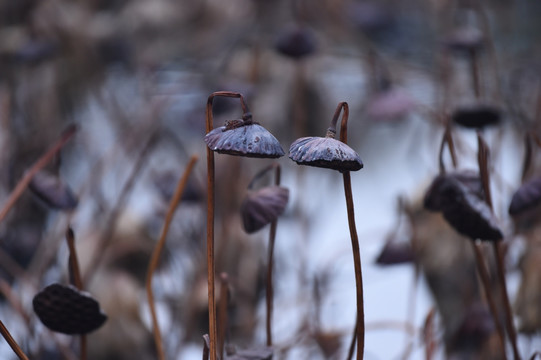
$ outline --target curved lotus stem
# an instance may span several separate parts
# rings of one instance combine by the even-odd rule
[[[215,188],[214,154],[211,149],[207,147],[207,240],[208,298],[209,326],[209,336],[210,360],[216,360],[217,356],[217,345],[216,341],[217,337],[216,318],[215,289],[215,272],[214,249],[214,228]],[[211,94],[208,98],[206,108],[206,134],[213,130],[213,118],[212,109],[213,99],[217,96],[239,98],[243,112],[243,119],[249,111],[243,96],[239,93],[224,91],[219,91]]]
[[[160,360],[165,360],[165,353],[164,353],[158,321],[156,313],[152,288],[152,280],[153,274],[157,266],[166,240],[166,236],[175,211],[180,201],[188,180],[190,174],[198,159],[198,155],[193,155],[190,160],[185,170],[183,175],[177,184],[175,192],[170,202],[168,211],[166,215],[160,238],[155,247],[148,267],[146,281],[146,291],[153,324],[153,330],[157,353]]]
[[[360,252],[359,244],[355,221],[353,198],[351,186],[350,171],[343,171],[343,177],[344,187],[347,209],[349,227],[352,246],[355,272],[356,290],[357,316],[356,324],[357,352],[357,360],[362,359],[364,354],[364,338],[365,334],[364,313],[363,291],[362,272]],[[335,132],[337,121],[341,111],[343,112],[340,129],[340,140],[347,145],[347,125],[349,114],[349,108],[347,102],[340,102],[337,107],[329,128],[327,134],[334,131]]]

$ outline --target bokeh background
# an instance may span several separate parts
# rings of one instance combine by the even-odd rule
[[[286,151],[297,137],[324,135],[338,101],[347,101],[350,107],[349,144],[363,159],[364,169],[351,174],[358,232],[363,262],[366,323],[366,359],[498,359],[494,326],[483,302],[468,241],[454,232],[440,217],[422,210],[422,196],[437,172],[441,139],[450,114],[462,106],[490,105],[501,116],[498,124],[482,130],[491,150],[490,165],[495,211],[506,237],[508,282],[523,359],[541,347],[541,277],[534,219],[524,232],[506,212],[512,195],[521,183],[525,134],[536,139],[541,119],[540,24],[541,2],[521,0],[199,0],[18,0],[0,0],[0,197],[2,206],[27,169],[74,123],[77,133],[45,169],[71,187],[78,205],[70,210],[55,209],[27,189],[0,225],[1,319],[31,359],[77,359],[78,339],[49,332],[32,311],[32,298],[40,289],[53,282],[69,283],[65,229],[73,227],[86,288],[99,302],[110,319],[88,339],[89,359],[156,359],[144,284],[146,269],[176,183],[193,153],[200,157],[168,235],[167,248],[154,279],[154,289],[167,359],[201,359],[202,335],[208,332],[205,245],[206,217],[205,104],[211,92],[223,90],[243,93],[256,121],[273,133]],[[277,160],[282,168],[282,185],[290,190],[289,204],[279,221],[276,241],[274,337],[276,359],[345,359],[355,321],[355,292],[352,259],[341,174],[325,169],[299,167],[285,156]],[[217,272],[226,272],[231,280],[227,344],[241,348],[265,344],[265,280],[268,227],[251,236],[243,231],[239,208],[253,175],[273,161],[216,155],[216,238]],[[452,124],[459,169],[477,169],[477,145],[475,131]],[[214,105],[215,127],[242,115],[237,99],[217,99]],[[389,261],[375,261],[389,243],[394,251]],[[6,342],[0,342],[0,358],[15,358]],[[539,163],[534,144],[530,177],[538,173]],[[473,84],[472,58],[478,80],[477,94]],[[448,169],[452,166],[448,151],[442,158]]]

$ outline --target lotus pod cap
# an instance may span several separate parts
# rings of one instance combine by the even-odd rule
[[[514,194],[512,198],[510,206],[508,211],[510,215],[517,215],[529,209],[533,208],[538,205],[541,201],[541,177],[537,177],[530,180],[523,184]]]
[[[459,107],[452,113],[452,120],[456,123],[464,127],[477,129],[499,124],[501,119],[501,114],[499,109],[493,105],[482,103],[472,103],[474,104],[464,105]]]
[[[70,285],[63,285],[56,283],[48,286],[36,295],[33,300],[33,307],[35,312],[43,324],[53,331],[70,335],[81,334],[86,334],[95,330],[102,326],[108,317],[101,310],[99,304],[91,295],[76,288]]]
[[[281,34],[279,36],[276,42],[276,49],[282,54],[295,59],[300,59],[313,53],[316,48],[316,42],[312,33],[306,27],[296,26],[287,29]]]
[[[349,171],[356,171],[363,168],[363,164],[358,154],[346,144],[331,137],[303,137],[292,143],[289,150],[289,157],[298,164],[332,169],[342,172]]]
[[[485,38],[483,34],[479,29],[469,26],[463,26],[457,28],[451,33],[447,37],[443,42],[446,47],[452,50],[459,52],[467,52],[474,51],[482,49],[485,44]]]
[[[276,138],[262,126],[256,123],[239,120],[228,121],[225,126],[216,128],[206,134],[204,141],[210,149],[219,153],[248,157],[263,158],[278,158],[284,155],[284,151]]]
[[[503,235],[498,225],[498,222],[488,204],[482,199],[477,194],[456,178],[450,177],[438,176],[430,187],[425,198],[425,207],[430,210],[441,211],[444,217],[451,226],[458,232],[474,240],[478,239],[492,241],[498,241],[503,239]]]
[[[67,210],[73,209],[77,206],[78,202],[77,198],[70,188],[58,177],[44,171],[40,171],[35,174],[30,183],[29,188],[36,196],[42,200],[49,206],[53,208]]]
[[[289,191],[287,188],[276,186],[268,186],[255,191],[250,191],[245,198],[241,206],[241,211],[243,222],[243,227],[247,233],[252,233],[259,230],[268,224],[276,220],[283,212],[289,200]]]

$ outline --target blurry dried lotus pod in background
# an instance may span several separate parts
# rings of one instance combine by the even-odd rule
[[[73,209],[77,206],[78,201],[75,195],[67,184],[63,180],[56,176],[45,171],[41,171],[36,173],[29,185],[29,189],[39,198],[45,202],[49,206],[56,209],[69,210]]]

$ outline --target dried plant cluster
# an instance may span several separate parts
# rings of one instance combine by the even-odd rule
[[[39,359],[150,359],[257,360],[385,358],[418,359],[535,359],[541,352],[541,130],[540,5],[534,1],[266,0],[126,0],[120,1],[0,0],[0,334],[0,358]],[[431,296],[418,303],[421,285]],[[411,288],[403,283],[405,276],[413,277]],[[389,211],[398,197],[398,212]],[[403,307],[405,319],[394,316]]]

